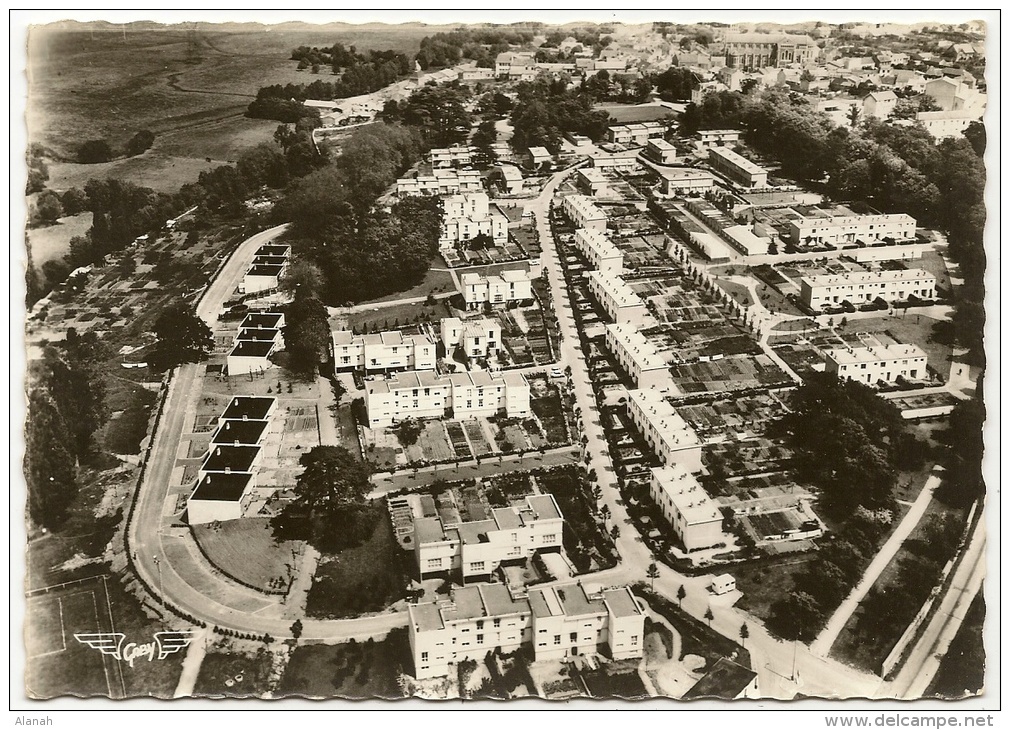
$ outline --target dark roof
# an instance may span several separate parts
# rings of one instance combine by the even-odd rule
[[[242,445],[238,446],[226,445],[214,445],[202,467],[202,471],[211,472],[248,472],[259,450],[259,446]]]
[[[278,333],[278,329],[256,328],[244,328],[239,331],[237,338],[238,341],[251,341],[274,342]]]
[[[756,677],[756,673],[725,657],[721,657],[715,664],[710,671],[706,674],[691,688],[683,695],[683,699],[714,698],[731,700],[737,698]]]
[[[289,247],[285,245],[273,244],[265,244],[258,249],[256,253],[257,256],[266,255],[287,255],[289,251]]]
[[[267,357],[270,353],[275,343],[272,339],[269,341],[239,340],[231,352],[229,356],[248,357]]]
[[[229,501],[234,502],[239,501],[251,478],[251,473],[215,473],[206,475],[198,484],[190,497],[190,501],[197,500]]]
[[[267,422],[263,420],[226,420],[215,433],[211,443],[234,444],[257,444],[266,429]]]
[[[269,312],[255,312],[247,315],[240,325],[243,329],[253,328],[276,329],[282,319],[283,315],[279,313]]]
[[[222,415],[223,420],[243,418],[261,420],[266,418],[273,404],[275,399],[269,397],[235,396]]]
[[[283,265],[287,260],[287,256],[269,255],[258,255],[253,258],[252,265]]]
[[[246,275],[257,276],[278,276],[281,272],[283,266],[279,264],[261,264],[251,266]]]

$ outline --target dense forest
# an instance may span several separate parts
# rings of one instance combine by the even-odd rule
[[[593,110],[593,97],[581,89],[569,90],[564,81],[549,81],[543,78],[533,82],[522,82],[517,85],[517,98],[511,117],[514,130],[511,142],[516,150],[525,150],[532,146],[543,146],[553,154],[558,153],[564,133],[574,133],[585,135],[596,141],[602,139],[608,128],[610,117],[606,111]]]

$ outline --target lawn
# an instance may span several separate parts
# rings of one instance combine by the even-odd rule
[[[836,331],[840,334],[885,332],[901,343],[919,345],[926,353],[929,366],[947,378],[949,374],[952,355],[951,345],[937,341],[933,335],[934,326],[940,321],[917,313],[915,309],[903,310],[900,316],[892,317],[885,316],[847,321],[845,326],[837,326]]]
[[[748,289],[737,283],[720,279],[717,279],[717,284],[730,295],[732,299],[747,307],[753,305],[753,299]]]
[[[272,656],[265,646],[249,652],[232,651],[208,652],[203,659],[194,689],[193,696],[258,697],[271,690],[268,681],[272,665]]]
[[[612,124],[624,124],[673,118],[674,114],[671,109],[657,105],[602,104],[596,104],[594,110],[608,111],[612,119]]]
[[[351,699],[378,698],[398,698],[403,696],[398,681],[399,674],[414,672],[405,628],[391,630],[385,641],[376,642],[371,639],[363,643],[352,640],[346,644],[298,646],[292,654],[276,692],[278,696],[297,696],[313,698],[341,697]]]
[[[423,321],[436,321],[447,315],[447,310],[445,304],[439,303],[434,305],[410,303],[386,306],[370,307],[344,315],[346,322],[346,327],[360,333],[365,327],[370,332],[389,330]]]
[[[430,261],[430,267],[421,282],[412,288],[399,292],[395,292],[365,303],[392,301],[409,298],[426,297],[431,294],[451,293],[455,291],[455,285],[451,274],[445,267],[445,263],[439,256]]]
[[[406,563],[410,560],[400,549],[395,539],[386,511],[380,502],[371,507],[375,526],[371,538],[360,546],[343,550],[335,555],[324,555],[318,566],[307,600],[306,613],[311,618],[338,619],[381,610],[404,597],[408,580]]]
[[[579,468],[572,464],[534,472],[541,490],[554,496],[564,518],[563,540],[565,551],[580,573],[609,568],[617,564],[618,555],[613,541],[596,520],[594,512],[595,502],[591,494],[589,485],[581,475]]]
[[[812,558],[801,556],[788,555],[776,560],[764,559],[759,562],[737,566],[730,571],[736,580],[736,585],[742,596],[735,606],[762,620],[766,620],[770,614],[770,606],[790,591],[793,585],[793,576],[803,571],[805,565]]]
[[[27,239],[32,265],[41,272],[41,267],[45,262],[62,258],[69,250],[69,244],[72,237],[84,235],[91,226],[93,214],[89,211],[73,216],[63,217],[56,225],[27,229]]]
[[[539,419],[544,429],[549,443],[553,445],[570,443],[570,441],[561,398],[556,388],[551,388],[546,396],[536,397],[531,400],[531,408],[533,412]]]
[[[599,698],[643,699],[649,696],[648,692],[637,671],[637,661],[616,662],[593,671],[580,672],[581,676],[592,696]]]
[[[983,629],[986,612],[986,604],[983,596],[980,592],[971,604],[963,622],[941,662],[936,676],[926,691],[925,696],[938,696],[951,699],[958,699],[966,695],[974,695],[981,691],[984,684],[986,660],[986,653],[983,641]]]
[[[241,520],[195,525],[191,527],[195,539],[201,551],[211,564],[227,575],[244,584],[268,593],[285,592],[296,562],[296,556],[304,545],[298,541],[277,541],[274,537],[267,518],[247,518]]]

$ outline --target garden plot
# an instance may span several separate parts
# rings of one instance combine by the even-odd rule
[[[560,392],[556,386],[549,383],[543,378],[531,378],[531,408],[543,427],[547,442],[553,445],[561,445],[570,443],[570,439],[566,411]]]
[[[417,442],[405,448],[407,462],[442,461],[450,460],[455,456],[448,438],[444,424],[439,420],[424,421]]]
[[[766,355],[732,357],[713,362],[699,362],[687,364],[675,365],[671,368],[671,373],[676,386],[686,393],[720,392],[786,385],[792,382],[784,372]]]
[[[673,263],[664,251],[665,238],[661,235],[648,235],[644,236],[632,236],[613,240],[614,245],[624,254],[624,263],[626,268],[633,269],[643,267],[669,266]]]
[[[472,452],[462,427],[458,422],[453,421],[445,423],[446,429],[453,449],[457,457],[461,459],[468,459],[472,457]]]
[[[739,397],[701,404],[680,406],[677,411],[694,429],[701,439],[708,441],[720,441],[726,439],[742,440],[763,434],[766,428],[786,412],[785,406],[774,394],[765,393],[756,395]]]
[[[492,453],[495,449],[489,444],[479,421],[475,420],[469,420],[462,423],[463,428],[473,452],[477,456],[482,456]]]

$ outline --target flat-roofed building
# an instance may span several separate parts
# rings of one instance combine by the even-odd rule
[[[461,292],[468,308],[473,309],[485,303],[500,305],[518,301],[524,301],[534,299],[529,269],[510,269],[502,271],[496,275],[484,275],[474,272],[468,272],[459,276]]]
[[[629,376],[636,388],[645,388],[660,387],[671,380],[669,365],[664,357],[650,340],[642,334],[638,325],[624,324],[607,324],[605,338],[606,346],[620,366]]]
[[[200,474],[211,472],[232,473],[232,472],[243,473],[253,472],[259,465],[262,451],[260,446],[216,444],[210,449],[206,458],[200,468]]]
[[[614,273],[598,271],[591,271],[588,276],[589,290],[611,320],[619,324],[627,323],[635,325],[643,325],[650,316],[644,302],[624,280]]]
[[[727,542],[727,538],[722,529],[723,518],[716,502],[711,499],[690,471],[682,464],[674,463],[665,466],[651,469],[650,495],[688,552],[717,546]]]
[[[247,445],[260,445],[269,425],[267,420],[228,420],[222,421],[215,432],[211,442],[212,446],[218,444]]]
[[[645,146],[650,139],[664,137],[668,127],[664,122],[655,121],[620,125],[614,125],[608,128],[608,142],[630,146]]]
[[[676,163],[677,157],[677,150],[674,145],[662,138],[650,139],[643,154],[649,159],[657,163],[665,165],[671,165]]]
[[[663,170],[659,171],[663,194],[668,196],[681,195],[688,193],[700,193],[710,190],[715,184],[714,174],[706,170],[691,168],[677,168],[679,169]]]
[[[443,199],[443,214],[442,229],[439,243],[441,250],[452,250],[459,243],[469,241],[480,235],[488,236],[495,245],[501,245],[508,241],[508,217],[495,205],[491,205],[487,193],[476,192],[449,196]]]
[[[721,147],[714,147],[709,149],[709,164],[717,171],[742,187],[749,188],[762,188],[768,186],[768,173],[765,169],[730,149]]]
[[[914,296],[923,299],[935,299],[936,280],[934,275],[922,269],[908,269],[872,271],[862,271],[802,277],[800,281],[801,300],[815,310],[827,305],[835,305],[847,301],[855,305],[870,302],[880,298],[888,302],[902,301]]]
[[[581,228],[576,231],[574,240],[576,248],[587,260],[592,268],[604,272],[619,274],[623,269],[623,254],[612,242],[603,231]]]
[[[447,358],[451,358],[454,350],[458,345],[468,358],[485,358],[497,354],[501,346],[501,327],[498,321],[490,318],[480,318],[463,321],[455,317],[447,317],[442,319],[440,323],[441,339],[445,349]]]
[[[520,195],[523,191],[524,185],[522,172],[517,166],[510,164],[500,164],[493,169],[489,177],[489,182],[498,184],[505,195]]]
[[[257,329],[280,330],[285,326],[285,321],[284,314],[280,312],[250,312],[242,321],[240,325],[240,330]]]
[[[708,129],[706,130],[699,130],[697,134],[702,146],[706,148],[718,146],[732,146],[740,143],[741,131],[736,129]]]
[[[391,372],[402,370],[434,370],[436,365],[436,345],[425,335],[407,335],[395,330],[369,334],[356,335],[348,331],[333,331],[335,369],[339,371],[360,370],[366,373]]]
[[[255,482],[253,474],[235,472],[229,473],[216,472],[203,474],[187,501],[187,515],[189,524],[193,525],[240,519],[251,498]]]
[[[720,232],[722,238],[741,254],[749,256],[768,254],[771,242],[770,238],[759,236],[754,233],[750,225],[737,225],[723,228]]]
[[[504,410],[508,417],[526,417],[531,414],[529,385],[522,373],[515,371],[507,371],[500,373],[493,373],[486,371],[473,371],[461,373],[454,373],[446,376],[452,384],[451,393],[453,416],[458,419],[492,416]]]
[[[453,588],[450,600],[409,605],[408,635],[417,679],[424,679],[449,675],[452,666],[466,659],[479,660],[494,650],[509,653],[531,643],[536,662],[581,654],[598,655],[600,646],[606,646],[606,653],[614,660],[640,658],[643,651],[645,614],[628,587],[610,588],[589,594],[580,583],[531,588],[526,595],[514,596],[504,584],[482,584]]]
[[[276,340],[272,338],[266,341],[247,339],[237,341],[228,355],[226,361],[227,375],[236,375],[263,372],[274,365],[269,358],[276,348]]]
[[[887,383],[895,382],[900,377],[907,380],[927,380],[927,354],[916,345],[906,344],[892,344],[884,346],[833,349],[826,352],[826,371],[834,374],[840,379],[848,379],[872,386],[879,381]]]
[[[461,167],[471,166],[472,162],[472,155],[473,151],[470,147],[457,145],[446,148],[438,148],[432,149],[430,155],[432,167],[436,169],[442,168]]]
[[[397,196],[426,195],[439,195],[443,196],[482,191],[482,183],[479,171],[474,170],[436,169],[429,175],[419,175],[397,179]]]
[[[612,152],[594,151],[590,157],[590,163],[593,169],[599,170],[632,171],[639,167],[639,162],[638,155],[636,151],[631,150],[627,151]]]
[[[422,580],[435,575],[461,576],[463,582],[488,581],[500,565],[520,565],[538,552],[561,552],[562,545],[563,517],[553,495],[527,496],[524,504],[491,510],[491,514],[485,519],[463,522],[446,522],[440,517],[423,517],[414,519],[415,557],[418,577]]]
[[[277,288],[280,278],[284,273],[286,268],[285,264],[253,264],[246,273],[238,287],[239,292],[245,294],[254,293]]]
[[[452,402],[451,384],[447,378],[430,371],[406,371],[386,380],[373,380],[365,382],[365,404],[370,428],[384,427],[407,418],[443,418]]]
[[[608,189],[609,179],[598,169],[592,167],[578,170],[576,177],[576,185],[584,192],[588,195],[595,197]]]
[[[695,431],[665,398],[666,390],[649,388],[628,390],[627,414],[631,422],[654,453],[664,465],[679,463],[694,474],[702,470],[701,441]]]
[[[837,246],[858,242],[870,243],[890,239],[897,241],[911,240],[915,238],[916,220],[904,213],[898,214],[859,215],[847,216],[803,217],[789,220],[787,238],[794,243],[810,243],[829,244]]]
[[[253,420],[264,421],[269,419],[276,410],[276,399],[272,397],[244,396],[234,396],[219,419],[219,425],[229,420]]]
[[[273,256],[290,256],[290,246],[285,244],[267,243],[260,246],[257,250],[256,255]]]
[[[565,197],[562,204],[565,215],[578,227],[606,232],[607,218],[604,212],[594,204],[592,198],[581,195],[570,195]]]
[[[529,147],[526,158],[530,166],[533,170],[539,169],[542,165],[550,163],[553,159],[551,153],[545,147],[539,146]]]

